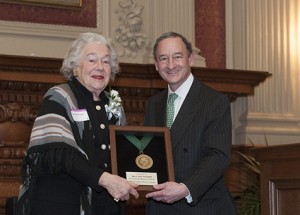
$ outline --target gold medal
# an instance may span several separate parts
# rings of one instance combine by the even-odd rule
[[[143,151],[148,145],[151,141],[153,137],[152,135],[145,135],[140,139],[133,135],[125,135],[126,139],[130,141],[138,150],[139,148],[139,154],[136,158],[135,161],[137,166],[141,169],[148,169],[152,167],[153,165],[153,159],[149,156],[144,154]]]
[[[140,155],[136,157],[135,161],[137,166],[142,169],[148,169],[152,167],[153,165],[153,161],[151,157],[147,155],[143,154],[140,154]]]

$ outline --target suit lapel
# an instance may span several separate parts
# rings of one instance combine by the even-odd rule
[[[200,91],[201,85],[199,81],[195,79],[194,79],[193,83],[181,107],[172,126],[171,131],[172,147],[174,147],[178,145],[181,141],[181,137],[183,137],[189,127],[189,126],[195,117],[196,114],[199,109],[200,103]]]
[[[155,119],[155,125],[163,127],[165,126],[166,110],[166,106],[168,91],[166,90],[165,92],[157,103],[156,102],[155,109],[156,107],[155,113],[159,113],[160,114],[156,114]]]

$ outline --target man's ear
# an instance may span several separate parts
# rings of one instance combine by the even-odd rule
[[[154,64],[157,71],[158,71],[158,64],[156,60],[154,60]]]
[[[194,50],[189,57],[189,65],[191,68],[194,64],[195,59],[195,55]]]

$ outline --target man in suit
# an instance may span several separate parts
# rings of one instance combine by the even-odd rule
[[[168,96],[172,93],[176,93],[177,97],[174,102],[174,109],[173,124],[169,125],[171,130],[171,141],[173,156],[175,176],[175,182],[170,181],[160,184],[154,186],[155,191],[147,194],[148,201],[146,208],[146,215],[235,215],[236,211],[234,203],[230,193],[225,186],[224,177],[225,170],[230,163],[231,143],[231,118],[230,103],[225,95],[210,88],[195,78],[191,72],[191,67],[194,62],[194,54],[191,43],[183,36],[174,32],[169,32],[162,35],[157,39],[153,50],[155,66],[160,75],[168,84],[169,88],[152,97],[148,101],[144,124],[150,126],[167,126],[166,112]]]

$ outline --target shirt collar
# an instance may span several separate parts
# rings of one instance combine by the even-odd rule
[[[189,77],[187,79],[175,92],[179,97],[183,99],[184,100],[189,90],[190,89],[194,79],[194,77],[192,73],[190,73]],[[172,92],[169,86],[168,87],[168,95],[174,92]]]

